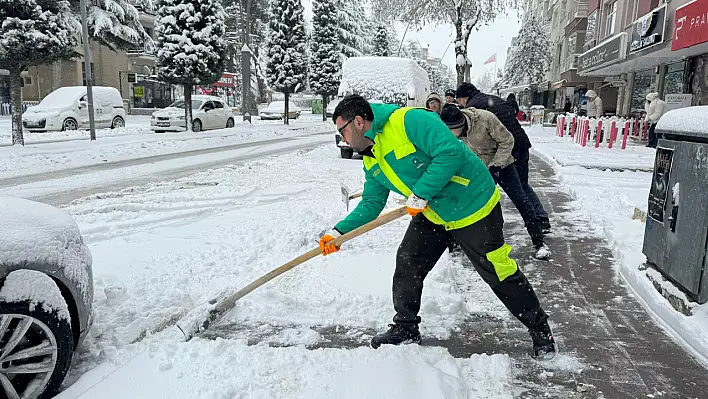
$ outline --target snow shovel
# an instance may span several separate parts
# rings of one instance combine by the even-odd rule
[[[271,271],[233,294],[219,299],[215,298],[196,308],[179,320],[176,324],[183,334],[186,341],[190,340],[197,334],[201,333],[215,323],[235,306],[236,302],[251,292],[285,272],[321,254],[320,248],[316,247]],[[334,244],[338,246],[369,231],[395,220],[407,214],[406,206],[402,206],[384,214],[375,220],[341,236],[334,240]]]
[[[342,200],[346,205],[347,212],[349,208],[349,204],[352,199],[358,198],[362,196],[362,192],[351,194],[349,190],[346,186],[342,185],[341,188],[342,196]]]

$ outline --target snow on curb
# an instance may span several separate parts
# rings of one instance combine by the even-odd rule
[[[30,311],[34,311],[37,305],[41,305],[43,311],[49,313],[56,313],[60,320],[70,320],[70,316],[67,304],[62,296],[60,291],[52,279],[43,273],[33,270],[17,270],[9,274],[5,280],[0,292],[0,301],[7,303],[15,303],[29,301],[30,305]]]
[[[593,204],[588,202],[574,186],[563,182],[563,166],[550,156],[532,148],[532,152],[547,161],[561,178],[561,184],[574,199],[579,203],[583,213],[592,223],[595,231],[602,233],[601,236],[607,240],[617,261],[619,275],[628,283],[635,296],[655,321],[677,342],[685,348],[701,363],[708,366],[708,306],[699,306],[690,318],[675,310],[668,301],[658,292],[645,272],[639,269],[646,259],[642,252],[642,240],[637,241],[632,239],[633,233],[640,233],[643,238],[643,224],[628,217],[627,224],[628,229],[622,229],[607,218],[604,212],[593,212]]]

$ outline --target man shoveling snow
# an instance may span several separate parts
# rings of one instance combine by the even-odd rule
[[[514,260],[509,257],[511,246],[505,243],[499,190],[485,165],[465,144],[458,140],[434,112],[417,108],[403,108],[388,104],[370,104],[361,96],[349,95],[338,104],[333,114],[333,120],[347,143],[364,157],[365,183],[361,201],[351,213],[319,240],[322,253],[327,255],[340,250],[330,241],[375,219],[384,208],[390,191],[407,196],[407,211],[413,218],[398,250],[393,281],[393,300],[396,313],[389,330],[374,337],[371,342],[373,349],[385,344],[420,343],[419,316],[424,279],[434,266],[453,238],[458,242],[480,275],[512,314],[528,328],[533,341],[533,355],[537,358],[552,358],[555,354],[555,344],[547,318],[532,287]]]

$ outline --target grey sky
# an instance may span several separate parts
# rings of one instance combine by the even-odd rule
[[[468,45],[468,56],[473,64],[473,81],[484,74],[485,68],[484,62],[496,52],[497,56],[497,68],[502,70],[506,59],[506,49],[510,44],[511,38],[517,34],[520,28],[520,22],[516,11],[511,11],[506,15],[500,17],[492,24],[472,33]],[[427,26],[420,30],[409,29],[406,38],[417,39],[423,47],[429,46],[431,56],[439,57],[445,54],[443,62],[454,69],[455,65],[455,56],[453,46],[447,46],[454,37],[454,27],[450,24],[441,24],[437,26]],[[305,11],[305,16],[308,21],[312,21],[312,5],[311,0],[302,0]],[[397,24],[398,40],[402,37],[405,28],[405,24]],[[495,64],[487,64],[486,69],[493,70]]]

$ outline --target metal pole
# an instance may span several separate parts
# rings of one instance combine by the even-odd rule
[[[85,77],[87,89],[87,96],[89,120],[90,136],[90,140],[96,140],[93,96],[92,87],[91,56],[88,31],[87,12],[87,0],[80,0],[82,28],[82,37],[84,50]]]

